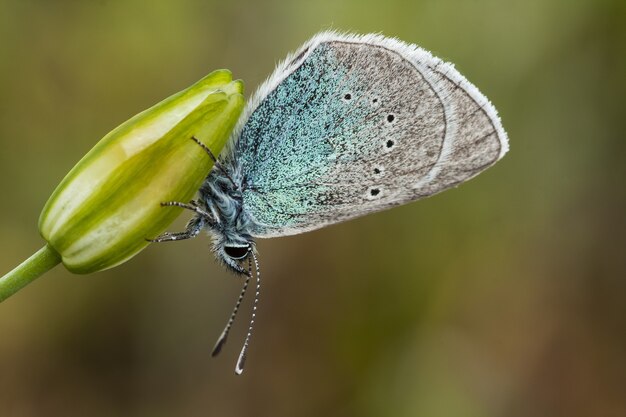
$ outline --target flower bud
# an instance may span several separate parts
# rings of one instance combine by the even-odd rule
[[[52,248],[62,257],[62,261],[69,270],[76,273],[88,273],[110,268],[125,261],[147,246],[146,238],[152,238],[163,232],[183,210],[176,207],[161,207],[160,203],[167,201],[190,202],[213,166],[213,161],[204,149],[191,139],[195,136],[217,156],[225,144],[243,108],[243,83],[233,80],[228,70],[217,70],[190,87],[168,98],[124,123],[108,134],[78,162],[56,189],[44,207],[39,220],[40,233]]]

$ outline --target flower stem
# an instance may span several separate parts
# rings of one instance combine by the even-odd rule
[[[61,257],[55,250],[48,245],[41,249],[4,276],[0,278],[0,303],[4,300],[61,262]]]

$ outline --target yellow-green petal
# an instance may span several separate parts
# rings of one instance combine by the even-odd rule
[[[88,273],[112,267],[130,258],[147,245],[146,238],[151,238],[163,232],[182,210],[174,207],[160,207],[162,201],[190,201],[213,165],[206,152],[190,138],[195,137],[209,147],[216,156],[221,151],[243,108],[243,84],[239,81],[232,81],[230,71],[220,70],[212,73],[192,86],[132,118],[107,135],[74,167],[57,188],[42,211],[39,224],[40,233],[61,256],[64,264],[71,272]]]

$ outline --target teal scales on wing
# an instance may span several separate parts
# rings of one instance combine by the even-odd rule
[[[260,89],[251,105],[226,164],[241,175],[244,214],[250,217],[249,232],[254,237],[270,237],[300,233],[429,196],[454,186],[474,176],[496,162],[506,151],[506,137],[494,108],[484,96],[452,67],[419,48],[376,35],[353,37],[328,33],[314,38],[278,69],[276,74]]]

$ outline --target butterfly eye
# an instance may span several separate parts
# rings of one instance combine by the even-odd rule
[[[242,259],[246,257],[249,251],[249,245],[245,245],[247,246],[225,246],[224,249],[226,255],[233,259],[237,260]]]

